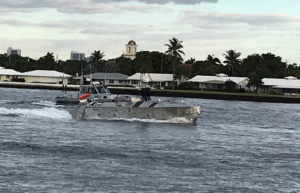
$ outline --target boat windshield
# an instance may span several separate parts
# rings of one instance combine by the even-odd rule
[[[98,86],[98,87],[95,88],[98,90],[98,93],[110,93],[110,91],[108,90],[109,89],[102,86]]]
[[[92,94],[97,94],[97,92],[95,88],[88,86],[86,87],[84,87],[80,88],[80,93],[83,94],[89,93]]]

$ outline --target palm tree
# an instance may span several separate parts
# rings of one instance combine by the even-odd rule
[[[90,68],[91,70],[92,68],[91,64],[92,66],[93,64],[93,69],[97,71],[102,71],[104,70],[105,62],[103,61],[104,55],[105,57],[104,52],[102,52],[99,50],[95,50],[91,55],[91,59]],[[92,74],[92,72],[90,69],[91,72]]]
[[[5,66],[8,60],[7,54],[0,54],[0,66],[4,65],[2,66],[4,67]]]
[[[221,64],[221,60],[220,62],[219,58],[213,56],[215,55],[208,55],[206,61],[212,64],[216,64],[220,65]]]
[[[185,55],[185,54],[181,49],[183,48],[182,43],[182,41],[180,41],[176,38],[173,38],[169,40],[169,44],[165,44],[168,48],[166,52],[165,53],[171,56],[172,56],[173,60],[173,89],[175,89],[175,79],[174,81],[175,73],[175,68],[176,62],[182,60],[182,58],[181,54]]]
[[[145,53],[146,52],[141,52],[137,55],[139,56],[133,61],[136,63],[135,67],[136,65],[136,70],[141,73],[143,74],[152,72],[153,68],[153,63],[152,59],[150,55]]]
[[[196,61],[196,59],[191,57],[190,59],[185,62],[185,64],[189,64],[193,65]]]
[[[240,52],[236,52],[235,50],[229,50],[225,52],[227,53],[225,54],[224,54],[226,61],[225,59],[224,63],[227,64],[228,68],[231,68],[231,75],[233,76],[235,75],[234,70],[238,67],[241,62],[241,59],[238,58],[242,55],[241,54]]]
[[[105,55],[104,56],[104,52],[99,51],[101,50],[96,51],[96,50],[91,54],[91,58],[92,62],[99,62],[103,59]]]

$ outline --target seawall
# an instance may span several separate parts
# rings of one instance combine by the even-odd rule
[[[231,93],[233,94],[223,93],[209,93],[193,91],[185,92],[187,91],[173,91],[167,90],[169,91],[161,90],[152,90],[151,93],[152,96],[171,97],[195,98],[207,99],[222,100],[226,100],[247,101],[261,102],[282,103],[299,103],[300,105],[300,98],[293,97],[275,96],[262,96],[255,94],[239,94]],[[110,88],[110,91],[114,94],[122,94],[139,95],[139,91],[137,90],[132,89]]]
[[[0,87],[13,88],[33,89],[39,89],[56,90],[64,90],[64,89],[68,91],[76,91],[79,89],[79,85],[68,85],[65,89],[62,84],[51,84],[33,83],[28,83],[10,82],[0,82]]]

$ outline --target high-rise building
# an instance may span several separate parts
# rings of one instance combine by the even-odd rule
[[[7,50],[7,56],[13,55],[17,55],[21,56],[21,50],[19,49],[14,49],[11,47],[10,46]]]
[[[85,60],[85,54],[84,53],[80,53],[75,51],[72,51],[70,57],[71,60],[77,60],[78,61]]]
[[[123,57],[129,58],[133,60],[134,58],[135,60],[137,49],[137,45],[135,41],[131,40],[130,40],[126,46],[126,49],[123,55]]]

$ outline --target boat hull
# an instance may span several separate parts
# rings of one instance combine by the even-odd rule
[[[71,105],[69,106],[79,105],[80,102],[78,98],[68,97],[56,97],[56,100],[55,98],[56,105],[64,105],[66,106]]]
[[[200,113],[200,106],[169,107],[119,107],[117,106],[113,107],[97,106],[93,107],[81,106],[71,112],[73,118],[87,120],[98,120],[96,119],[105,120],[152,120],[165,122],[172,123],[194,123],[199,115]]]

